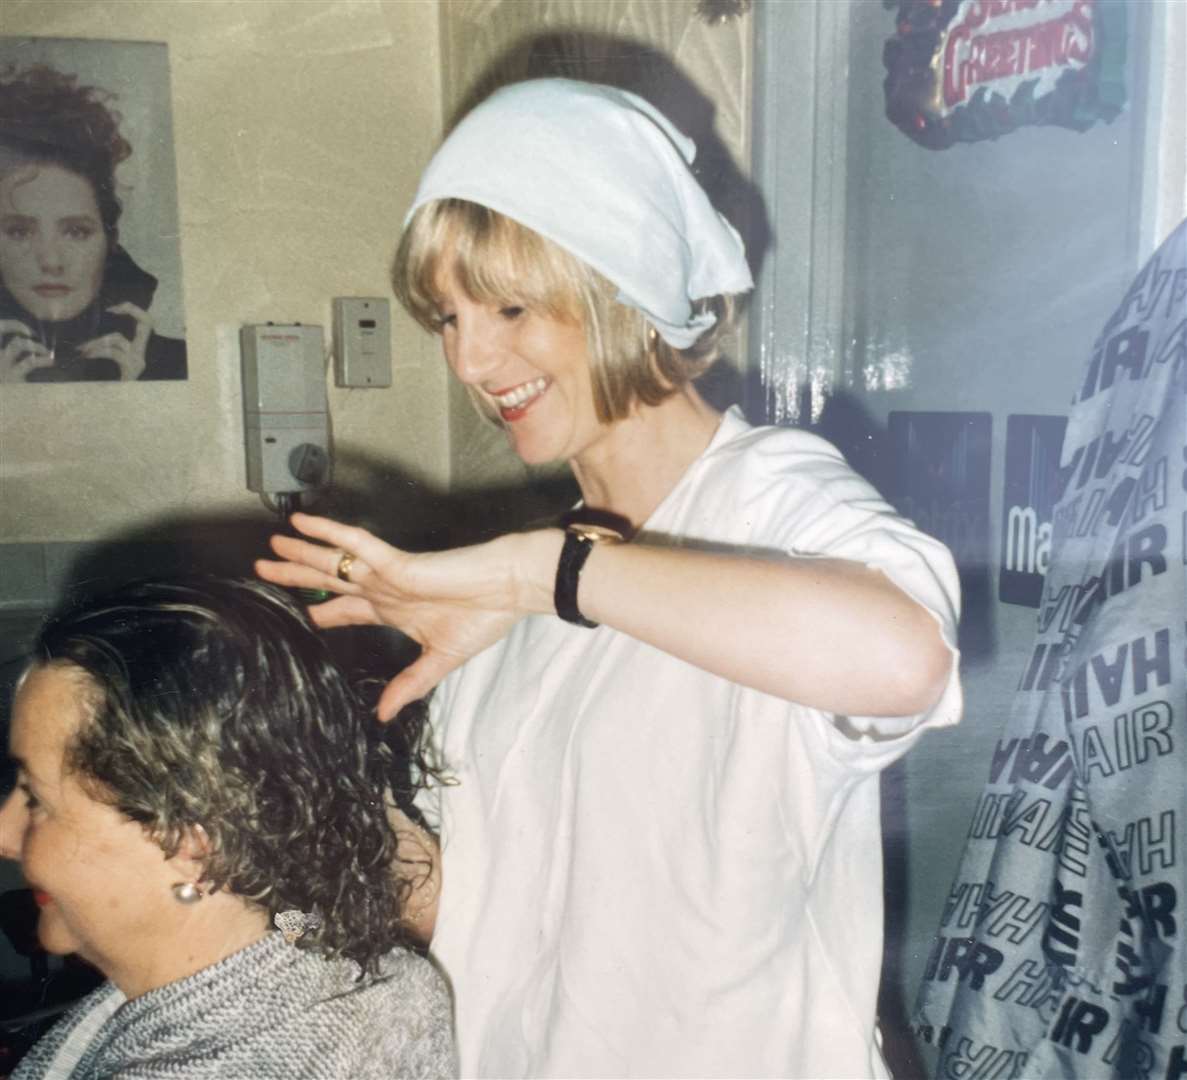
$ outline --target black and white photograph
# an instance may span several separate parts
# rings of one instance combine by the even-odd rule
[[[180,288],[180,262],[167,52],[164,44],[2,38],[0,46],[0,383],[186,379],[187,367]]]

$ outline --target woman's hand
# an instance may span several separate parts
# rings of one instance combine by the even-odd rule
[[[503,637],[530,608],[523,602],[516,567],[520,544],[531,544],[534,534],[505,536],[484,544],[435,553],[413,554],[394,548],[363,529],[300,513],[292,515],[293,527],[321,544],[277,534],[270,545],[282,561],[259,560],[255,571],[266,580],[282,586],[333,591],[341,595],[309,609],[315,623],[324,628],[348,625],[384,625],[396,628],[422,645],[421,656],[386,685],[378,706],[380,720],[389,720],[406,704],[427,694],[446,674]],[[344,553],[353,556],[345,582],[337,574]]]
[[[4,341],[0,353],[0,383],[24,382],[31,371],[50,366],[54,363],[54,356],[46,346],[36,340],[31,329],[20,321],[11,319],[0,319],[0,341]]]
[[[112,332],[80,344],[77,349],[79,356],[91,359],[110,359],[119,366],[121,382],[138,380],[146,368],[146,346],[152,331],[151,318],[145,310],[129,302],[124,302],[106,309],[111,313],[131,317],[135,322],[135,329],[131,339],[119,332]]]

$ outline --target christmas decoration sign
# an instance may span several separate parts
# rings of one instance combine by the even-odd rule
[[[889,119],[920,145],[939,150],[956,143],[995,138],[1025,124],[1053,124],[1083,131],[1099,120],[1112,121],[1125,103],[1124,71],[1126,38],[1126,12],[1123,0],[883,0],[887,7],[898,6],[896,34],[884,48],[886,109]]]

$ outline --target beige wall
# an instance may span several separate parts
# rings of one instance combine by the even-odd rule
[[[430,0],[105,0],[2,0],[4,34],[165,41],[170,45],[190,379],[185,383],[4,385],[0,393],[0,542],[92,540],[177,513],[268,514],[245,486],[237,331],[240,324],[270,320],[321,323],[329,336],[329,304],[335,295],[390,295],[386,272],[404,209],[441,130],[437,5]],[[345,490],[385,494],[396,504],[407,480],[440,488],[448,483],[447,377],[432,341],[394,309],[394,386],[381,390],[329,390],[340,480]]]
[[[566,75],[623,85],[641,92],[671,116],[701,146],[708,131],[714,133],[733,164],[745,170],[749,157],[752,50],[751,15],[709,26],[697,13],[698,0],[441,0],[441,48],[446,122],[494,85],[533,75]],[[454,388],[451,404],[452,474],[456,489],[531,483],[542,471],[527,469],[511,454],[502,435],[476,417],[464,392]],[[724,197],[709,186],[720,206]],[[745,355],[740,344],[733,355]]]
[[[749,161],[751,16],[709,27],[696,14],[696,0],[60,0],[3,0],[4,34],[165,41],[170,45],[190,379],[186,383],[9,385],[0,388],[0,544],[87,541],[146,527],[163,517],[200,514],[268,517],[256,496],[245,489],[237,332],[241,324],[276,319],[329,324],[329,302],[336,295],[388,295],[387,268],[402,214],[447,118],[484,84],[548,70],[627,83],[645,91],[696,138],[701,124],[715,133],[733,163]],[[327,509],[389,533],[450,483],[462,490],[540,481],[509,453],[501,435],[480,425],[463,394],[450,388],[435,345],[393,305],[395,368],[391,390],[329,390],[339,487]],[[539,505],[531,496],[508,492],[508,521]],[[654,50],[672,69],[642,53],[603,47],[609,38]],[[523,48],[547,33],[561,35],[544,53]]]

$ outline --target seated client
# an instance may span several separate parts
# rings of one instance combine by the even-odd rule
[[[321,641],[296,607],[278,592],[254,583],[189,579],[130,586],[57,616],[45,626],[15,694],[9,749],[19,769],[17,787],[0,808],[0,855],[18,860],[40,908],[38,937],[51,954],[79,953],[108,979],[62,1018],[21,1062],[14,1077],[347,1077],[446,1076],[455,1074],[448,991],[431,963],[408,949],[403,907],[419,868],[400,862],[388,810],[409,765],[355,697]]]

